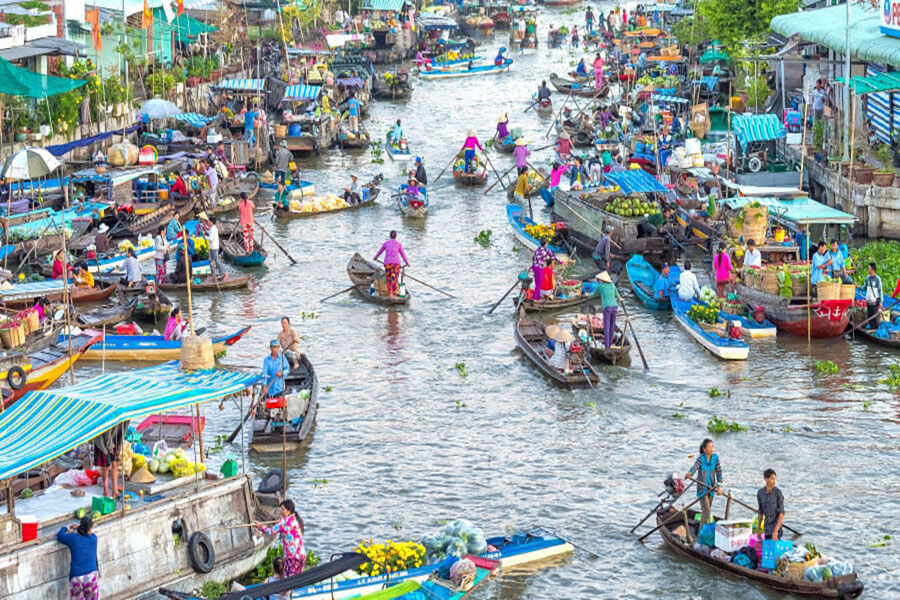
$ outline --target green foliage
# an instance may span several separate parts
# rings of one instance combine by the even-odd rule
[[[824,148],[824,138],[825,134],[824,121],[823,119],[818,119],[813,126],[813,144],[816,152],[821,153]]]
[[[815,370],[818,375],[823,375],[835,374],[839,371],[838,367],[834,362],[830,361],[817,361],[815,364]]]
[[[264,560],[250,572],[247,578],[248,583],[253,584],[261,583],[274,574],[273,561],[278,557],[283,556],[283,548],[280,544],[276,544],[268,549]]]
[[[867,274],[867,266],[869,262],[876,262],[878,273],[882,279],[886,290],[892,289],[900,276],[900,241],[874,241],[866,244],[860,248],[851,249],[851,255],[854,264],[860,267],[852,274],[856,285],[863,285]]]
[[[881,384],[887,385],[890,389],[895,390],[900,389],[900,363],[895,363],[890,365],[889,366],[889,373],[888,377],[879,380],[880,385]]]
[[[464,362],[459,362],[455,364],[455,368],[461,378],[466,378],[467,374],[466,367]]]
[[[118,104],[126,101],[126,94],[125,88],[121,80],[118,76],[112,76],[103,81],[103,90],[105,104],[110,105]]]
[[[875,153],[880,164],[882,165],[878,172],[889,173],[893,172],[893,154],[890,145],[885,143],[880,143]],[[822,122],[821,120],[816,123]]]
[[[227,587],[224,583],[210,580],[203,583],[200,589],[200,595],[207,600],[217,600],[228,591]]]
[[[492,237],[492,232],[489,228],[485,230],[481,230],[477,236],[473,240],[483,248],[486,248],[490,246],[492,242],[491,235]]]
[[[48,12],[52,9],[49,5],[39,0],[28,0],[18,3],[20,7],[27,10],[35,10],[41,12]]]
[[[699,18],[697,25],[702,25],[705,35],[704,39],[718,39],[726,48],[731,57],[739,56],[746,42],[759,40],[768,35],[772,18],[779,15],[796,12],[799,6],[799,0],[764,0],[760,2],[747,2],[743,0],[699,0],[696,12]]]
[[[215,59],[211,57],[205,58],[201,56],[194,56],[187,59],[184,64],[185,71],[188,77],[196,77],[209,78],[212,71],[216,69],[218,65]]]
[[[7,13],[4,18],[5,22],[11,25],[17,25],[24,24],[25,28],[37,27],[48,24],[48,20],[46,15],[39,15],[35,16],[29,15],[13,14]]]
[[[714,415],[708,422],[707,428],[709,432],[714,433],[737,432],[747,431],[747,428],[737,422],[732,422],[730,423],[725,420],[721,419]]]
[[[163,72],[158,72],[147,75],[145,79],[145,85],[149,88],[151,88],[154,95],[168,96],[175,88],[175,81],[173,75]]]
[[[721,394],[720,390],[716,387],[712,387],[708,392],[708,396],[711,398],[716,398],[721,396]]]
[[[771,92],[767,84],[766,77],[762,75],[755,77],[748,75],[744,78],[744,89],[748,96],[747,107],[755,110],[757,107],[762,110]]]

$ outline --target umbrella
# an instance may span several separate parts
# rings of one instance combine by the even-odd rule
[[[45,149],[36,147],[29,147],[16,152],[8,158],[3,168],[2,177],[20,180],[31,179],[48,175],[61,165],[60,161]]]
[[[162,99],[156,98],[147,101],[143,104],[139,111],[140,116],[145,114],[151,119],[166,119],[182,113],[182,112],[174,103]]]

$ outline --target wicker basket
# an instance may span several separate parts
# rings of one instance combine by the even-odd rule
[[[25,330],[25,334],[27,335],[36,331],[40,330],[40,319],[37,311],[33,310],[29,310],[26,319],[24,320]]]
[[[777,295],[779,292],[779,283],[777,273],[776,271],[769,269],[764,269],[761,273],[760,283],[758,287],[759,290],[769,294]]]
[[[744,310],[744,306],[742,302],[724,302],[722,305],[722,311],[728,314],[737,315],[743,314]]]
[[[817,566],[819,563],[819,558],[815,558],[808,561],[802,562],[788,562],[785,570],[784,571],[784,577],[788,579],[797,580],[802,580],[804,576],[805,570],[809,567]]]
[[[844,300],[845,299],[854,300],[856,293],[856,288],[855,284],[842,284],[840,290],[840,299]]]
[[[842,284],[834,282],[821,282],[816,285],[817,297],[819,301],[833,300],[837,300],[841,298],[841,290]]]
[[[0,340],[5,348],[17,348],[25,343],[25,330],[22,324],[5,328],[0,330]]]
[[[582,282],[577,280],[567,280],[560,283],[561,289],[565,295],[570,297],[579,295],[582,287]]]
[[[743,210],[742,237],[745,242],[751,239],[758,245],[763,245],[765,241],[765,235],[767,227],[768,208],[764,206],[757,207],[745,206]]]
[[[182,339],[181,356],[181,362],[183,370],[190,371],[201,369],[210,369],[215,367],[215,360],[211,338],[196,336],[186,336]]]
[[[288,129],[286,125],[274,125],[274,133],[276,138],[285,138],[287,135],[287,129]]]

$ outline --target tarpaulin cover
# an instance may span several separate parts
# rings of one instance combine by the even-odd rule
[[[108,138],[113,135],[121,135],[121,130],[112,130],[103,133],[97,134],[93,136],[72,141],[65,144],[46,146],[45,149],[55,156],[62,156],[77,148],[83,147]],[[126,133],[131,133],[137,130],[141,124],[136,124],[126,129]]]
[[[208,122],[214,118],[205,116],[198,113],[192,113],[183,113],[173,116],[175,120],[183,122],[199,129],[205,126]]]
[[[44,463],[94,438],[120,423],[218,398],[241,391],[259,380],[259,376],[216,369],[182,372],[179,362],[175,361],[158,366],[102,375],[83,383],[58,389],[29,392],[0,416],[0,479],[11,477]]]
[[[43,98],[67,92],[85,85],[87,80],[42,75],[24,68],[18,67],[4,59],[0,58],[0,81],[2,81],[2,93],[12,95],[36,98]]]
[[[732,125],[736,138],[744,149],[751,143],[775,140],[786,137],[786,130],[781,120],[775,114],[736,114],[732,120]]]
[[[367,10],[386,11],[400,11],[406,0],[366,0],[363,7]]]
[[[718,49],[711,48],[706,50],[700,59],[700,64],[706,64],[717,61],[723,61],[727,63],[731,61],[728,54],[723,51]]]
[[[753,197],[734,197],[721,200],[719,202],[731,208],[738,209],[749,203],[757,202],[769,208],[770,213],[776,217],[792,222],[800,226],[822,224],[852,224],[857,220],[854,216],[823,204],[810,198],[775,198]]]
[[[215,86],[218,89],[241,91],[264,91],[265,87],[265,81],[262,79],[227,79],[222,81]]]
[[[666,187],[650,174],[643,170],[628,170],[630,171],[613,172],[607,173],[603,176],[608,180],[619,186],[621,190],[624,194],[639,193],[649,193],[653,192],[666,193],[667,191]]]
[[[321,86],[301,84],[299,85],[291,85],[285,88],[283,100],[290,101],[309,100],[313,100],[317,99],[321,91]]]
[[[673,103],[682,104],[686,104],[690,102],[688,99],[673,95],[669,94],[653,94],[651,99],[655,102]]]

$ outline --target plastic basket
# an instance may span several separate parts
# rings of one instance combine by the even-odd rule
[[[777,561],[779,557],[793,549],[793,542],[789,540],[786,541],[762,540],[762,556],[760,566],[767,569],[775,569],[777,565]]]
[[[115,500],[112,498],[104,496],[98,497],[92,497],[92,505],[91,503],[92,512],[95,511],[100,512],[101,515],[112,514],[115,510]]]

